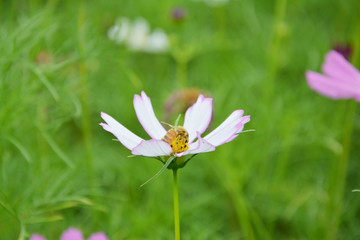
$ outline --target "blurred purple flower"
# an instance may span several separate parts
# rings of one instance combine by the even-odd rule
[[[62,234],[60,238],[60,240],[84,240],[84,238],[82,232],[78,229],[70,227],[65,231]],[[104,233],[100,232],[99,233],[95,233],[91,235],[88,239],[89,240],[108,240],[108,238]],[[46,240],[46,238],[42,236],[37,234],[33,234],[30,238],[30,240]]]
[[[186,12],[184,8],[178,7],[174,7],[171,12],[171,16],[174,21],[176,22],[180,22],[184,20],[186,16]]]
[[[343,44],[337,43],[333,46],[333,50],[335,50],[336,51],[342,55],[348,60],[351,58],[353,49],[352,48],[351,44],[347,43],[349,44]]]
[[[333,99],[355,99],[356,101],[360,101],[360,72],[353,66],[339,53],[333,50],[332,50],[325,56],[325,61],[322,66],[323,74],[318,73],[311,71],[306,71],[306,78],[309,85],[312,89],[320,94]]]

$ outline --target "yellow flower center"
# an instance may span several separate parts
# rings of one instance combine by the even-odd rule
[[[169,130],[166,134],[161,140],[165,141],[166,142],[170,145],[172,149],[172,153],[180,153],[185,151],[190,148],[189,147],[188,145],[189,139],[189,135],[186,129],[181,126],[176,126]]]

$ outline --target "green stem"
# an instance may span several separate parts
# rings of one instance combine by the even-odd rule
[[[176,61],[177,73],[178,87],[186,87],[187,83],[187,61],[185,60],[179,59],[175,59]]]
[[[90,180],[90,185],[93,190],[95,187],[95,180],[93,164],[91,139],[92,137],[91,133],[90,110],[89,104],[88,75],[88,70],[84,59],[87,51],[86,46],[86,25],[85,27],[86,22],[85,7],[84,2],[80,2],[78,13],[78,50],[80,55],[83,60],[79,64],[79,70],[80,84],[82,91],[80,96],[80,100],[82,109],[82,118],[81,116],[83,138],[85,150],[86,164],[87,173]]]
[[[178,189],[178,182],[177,173],[177,169],[173,169],[173,180],[174,178],[173,185],[173,191],[174,209],[174,224],[175,236],[175,240],[180,240],[180,225],[179,208]]]
[[[276,0],[275,5],[275,10],[273,30],[273,34],[271,44],[269,48],[268,57],[268,78],[266,90],[266,95],[267,99],[266,100],[272,103],[275,86],[275,80],[278,73],[279,64],[279,60],[281,53],[281,46],[286,35],[286,27],[285,20],[287,0]]]
[[[222,40],[226,37],[226,15],[225,11],[224,6],[219,6],[214,8],[215,19],[215,23],[217,28],[216,30],[217,30],[216,36],[217,34],[217,39],[221,41]]]
[[[327,239],[337,239],[338,230],[341,219],[341,215],[343,204],[344,193],[344,189],[346,185],[346,180],[348,165],[349,158],[351,146],[351,141],[353,129],[353,125],[355,116],[357,102],[353,100],[347,103],[345,110],[346,111],[344,131],[343,140],[343,149],[339,161],[335,163],[333,168],[333,172],[331,176],[329,191],[330,199],[328,212],[329,216],[329,224],[327,225],[328,229],[327,233],[328,233]],[[360,29],[359,27],[355,30],[354,39],[354,49],[351,63],[355,66],[357,66],[359,60],[360,52]]]
[[[19,235],[18,240],[25,240],[26,231],[25,226],[19,219],[20,225],[20,231]]]
[[[356,101],[352,101],[348,103],[347,114],[345,121],[344,133],[343,144],[343,150],[340,157],[339,161],[334,164],[333,175],[331,179],[330,186],[330,202],[328,212],[330,215],[330,223],[328,226],[328,235],[327,239],[337,239],[337,235],[341,216],[343,201],[344,190],[346,182],[346,174],[347,170],[351,144],[351,140],[356,106]]]

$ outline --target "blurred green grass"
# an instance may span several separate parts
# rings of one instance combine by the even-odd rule
[[[306,84],[304,74],[306,69],[319,70],[324,54],[337,42],[354,42],[354,34],[360,23],[357,16],[360,7],[358,1],[232,1],[221,7],[210,8],[201,2],[181,1],[51,1],[32,0],[28,1],[1,1],[0,52],[0,154],[1,158],[0,229],[2,239],[27,239],[29,234],[38,232],[50,239],[57,239],[63,230],[70,226],[81,228],[87,237],[91,232],[105,231],[111,239],[171,239],[173,235],[171,176],[169,172],[143,187],[138,187],[161,168],[160,162],[142,157],[126,158],[130,153],[99,126],[101,111],[106,112],[140,136],[146,138],[146,134],[138,122],[132,104],[133,95],[143,90],[150,96],[157,116],[161,119],[165,115],[163,105],[171,93],[185,87],[178,78],[184,70],[171,53],[156,55],[131,51],[108,40],[107,31],[117,17],[124,16],[132,19],[141,16],[148,20],[152,28],[161,27],[171,36],[176,52],[191,51],[187,60],[186,85],[204,90],[214,98],[214,114],[212,127],[218,126],[233,110],[241,108],[253,118],[245,127],[257,131],[242,134],[235,141],[220,147],[215,152],[198,155],[180,173],[180,208],[182,239],[326,239],[332,230],[331,183],[335,181],[333,171],[340,157],[344,123],[348,102],[327,99],[311,91]],[[358,194],[350,191],[359,187],[360,178],[358,172],[360,118],[358,110],[355,117],[352,143],[341,214],[338,218],[339,231],[337,239],[356,239],[360,237],[358,213],[360,209]],[[187,12],[186,20],[179,25],[170,20],[170,9],[181,5]],[[35,61],[41,52],[51,56],[47,63],[39,64]]]

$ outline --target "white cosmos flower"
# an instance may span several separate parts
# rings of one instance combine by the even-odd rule
[[[153,53],[158,53],[167,51],[169,47],[169,43],[168,38],[164,31],[160,29],[156,29],[148,38],[147,40],[147,44],[145,48],[145,51]]]
[[[142,50],[146,48],[148,39],[150,32],[150,27],[148,23],[145,19],[141,18],[137,18],[134,22],[132,26],[131,30],[127,44],[131,50]]]
[[[114,41],[118,44],[125,42],[130,34],[131,30],[131,23],[129,19],[124,17],[117,19],[115,25],[110,28],[108,32],[108,36],[110,40]]]
[[[187,109],[183,126],[187,131],[189,135],[189,147],[186,151],[174,154],[178,157],[190,154],[196,154],[206,152],[214,151],[216,147],[223,144],[234,140],[243,129],[245,124],[250,121],[250,116],[243,116],[244,110],[236,110],[221,124],[214,130],[202,139],[201,135],[207,128],[210,122],[212,114],[212,98],[206,98],[202,95],[199,95],[197,102]],[[167,132],[156,117],[149,97],[142,90],[141,95],[135,95],[133,101],[136,114],[142,126],[152,139],[144,140],[127,129],[113,118],[107,114],[102,112],[101,116],[106,123],[99,123],[105,130],[111,132],[124,146],[130,150],[133,155],[140,155],[149,157],[168,156],[173,154],[173,151],[169,144],[161,139],[165,136]]]
[[[156,29],[152,34],[151,32],[149,24],[144,18],[137,18],[132,22],[127,18],[124,17],[117,20],[114,26],[111,27],[108,31],[108,36],[110,40],[114,41],[118,44],[124,44],[130,49],[134,51],[142,51],[152,53],[160,53],[168,51],[169,47],[169,42],[168,37],[164,31],[160,29]]]

